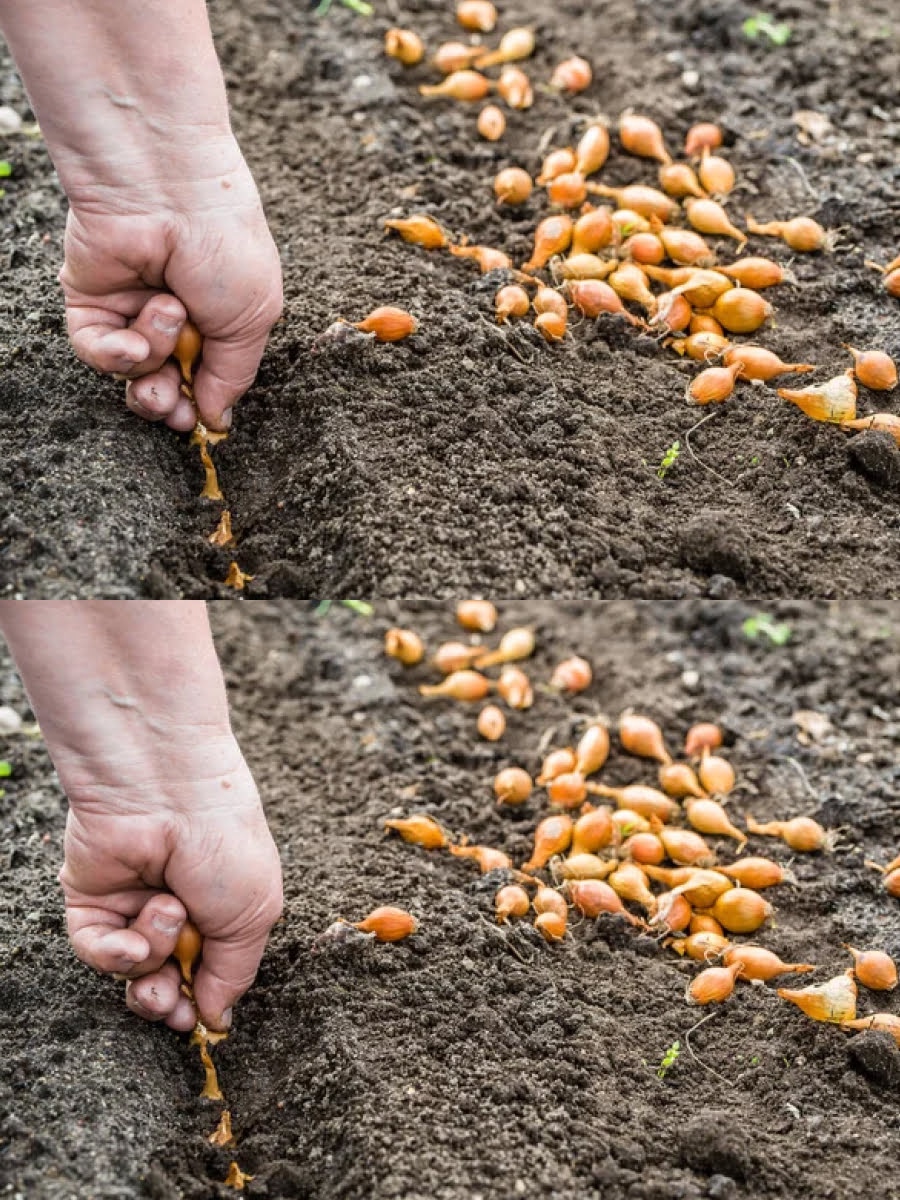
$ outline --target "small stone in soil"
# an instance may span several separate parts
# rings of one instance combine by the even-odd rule
[[[895,1090],[900,1086],[900,1050],[889,1033],[873,1030],[863,1032],[851,1039],[847,1045],[848,1056],[853,1067],[871,1081],[886,1089]]]
[[[876,431],[864,431],[850,440],[847,445],[847,451],[851,464],[859,471],[881,487],[895,489],[900,485],[900,450],[890,434]]]

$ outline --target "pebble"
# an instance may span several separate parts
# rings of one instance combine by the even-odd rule
[[[8,135],[17,133],[21,130],[23,122],[19,114],[13,109],[5,104],[0,107],[0,135]]]
[[[21,729],[23,724],[22,719],[14,709],[6,705],[0,706],[0,736],[7,736],[18,733]]]

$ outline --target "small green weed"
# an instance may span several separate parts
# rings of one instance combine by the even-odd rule
[[[787,644],[793,634],[790,624],[775,622],[769,614],[758,613],[744,620],[742,624],[742,631],[747,640],[756,641],[765,638],[773,645],[781,647]]]
[[[347,599],[338,602],[358,616],[369,617],[375,612],[373,607],[368,601]],[[330,600],[321,600],[312,612],[315,617],[326,617],[336,601]]]
[[[6,761],[0,761],[0,778],[9,778],[12,774],[12,767],[10,763]],[[6,794],[4,789],[0,787],[0,799],[2,799]]]
[[[742,25],[742,31],[745,37],[749,40],[755,41],[763,37],[767,38],[773,45],[784,46],[790,39],[792,35],[792,28],[790,24],[785,22],[775,22],[771,15],[767,13],[757,13],[756,15],[746,19]]]
[[[367,16],[371,16],[374,10],[372,5],[363,0],[339,0],[343,5],[360,15]],[[334,0],[321,0],[314,9],[314,16],[322,16],[326,15],[332,6]]]
[[[676,439],[665,452],[660,462],[656,472],[658,478],[663,479],[675,463],[680,455],[680,442]]]
[[[656,1075],[659,1079],[663,1079],[677,1061],[681,1051],[680,1042],[676,1039],[665,1052],[657,1069]]]

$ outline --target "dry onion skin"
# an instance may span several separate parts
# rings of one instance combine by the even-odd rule
[[[777,995],[793,1003],[811,1019],[822,1022],[839,1023],[853,1020],[856,1016],[857,988],[851,970],[824,983],[800,989],[777,988]]]
[[[375,309],[354,326],[360,332],[373,335],[376,340],[382,342],[396,342],[414,334],[418,328],[418,321],[407,311],[391,306],[382,306]]]
[[[853,972],[857,981],[869,990],[894,990],[898,983],[898,973],[896,965],[890,956],[886,952],[875,950],[860,951],[845,943],[845,948],[853,956],[854,962]]]
[[[888,354],[878,350],[860,351],[845,343],[845,347],[854,359],[854,374],[859,383],[871,390],[892,390],[898,385],[898,373],[896,365]]]

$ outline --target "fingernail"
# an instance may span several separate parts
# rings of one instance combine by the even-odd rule
[[[179,920],[174,921],[169,917],[162,914],[155,914],[152,919],[153,927],[158,931],[169,936],[177,934],[181,927],[183,922]]]
[[[226,1030],[231,1028],[233,1014],[233,1010],[230,1006],[228,1009],[224,1010],[221,1016],[220,1025],[223,1030]]]
[[[169,317],[162,314],[155,314],[152,319],[152,324],[157,331],[170,336],[177,334],[181,326],[181,321],[174,321]]]
[[[233,408],[229,407],[224,410],[221,415],[219,421],[221,428],[226,429],[230,429],[233,417]]]

